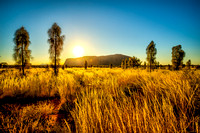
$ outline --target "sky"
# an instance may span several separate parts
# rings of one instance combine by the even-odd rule
[[[9,64],[14,64],[13,55],[14,42],[13,41],[15,31],[22,26],[29,32],[31,44],[30,44],[29,48],[32,52],[33,60],[30,62],[35,65],[46,64],[50,62],[48,53],[49,45],[47,41],[48,37],[47,31],[51,28],[52,24],[55,22],[62,28],[62,35],[65,35],[63,50],[60,57],[62,62],[63,64],[66,58],[75,58],[72,49],[78,45],[84,48],[84,56],[95,56],[115,54],[122,54],[130,56],[135,56],[143,61],[146,61],[146,48],[152,40],[155,42],[157,50],[156,60],[160,62],[160,64],[171,64],[171,57],[172,47],[180,44],[186,55],[184,59],[184,64],[187,60],[191,59],[192,64],[200,64],[200,0],[116,0],[34,0],[0,0],[0,62],[6,62]]]

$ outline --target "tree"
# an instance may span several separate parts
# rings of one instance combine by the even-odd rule
[[[172,66],[173,70],[179,70],[180,67],[183,63],[183,58],[185,57],[185,53],[181,48],[183,47],[181,45],[177,45],[177,46],[172,47]]]
[[[122,69],[124,69],[124,59],[122,59],[121,66]]]
[[[60,27],[55,23],[54,23],[50,29],[48,31],[48,35],[49,37],[48,42],[50,45],[49,51],[50,57],[51,60],[53,65],[54,65],[54,72],[57,77],[58,73],[58,69],[57,65],[59,65],[60,60],[59,55],[60,57],[61,52],[63,49],[64,40],[65,36],[63,34],[61,37],[61,32],[62,32]]]
[[[8,63],[6,62],[1,62],[0,64],[0,68],[7,68],[8,67]]]
[[[48,71],[50,67],[47,63],[46,68]]]
[[[109,68],[112,69],[113,65],[111,64],[110,63]]]
[[[155,61],[155,63],[153,64],[155,64],[154,68],[158,69],[160,65],[161,64],[157,61]]]
[[[62,67],[63,71],[65,69],[65,65],[63,63]]]
[[[13,40],[15,44],[13,57],[16,63],[17,64],[21,64],[21,68],[23,72],[23,75],[25,75],[24,69],[26,64],[29,64],[31,57],[32,59],[31,54],[31,50],[28,49],[29,46],[31,42],[30,41],[29,34],[23,26],[17,30],[16,31],[14,35],[14,39]]]
[[[130,68],[131,66],[131,68],[140,66],[142,62],[141,63],[140,59],[134,56],[131,58],[130,56],[129,60],[129,64],[128,62],[129,66]]]
[[[146,62],[144,62],[144,69],[146,69]]]
[[[186,63],[187,68],[190,69],[191,65],[191,60],[188,60]]]
[[[124,69],[127,69],[128,67],[128,62],[127,57],[124,61]]]
[[[128,67],[131,68],[133,67],[133,61],[131,57],[130,57],[128,61]]]
[[[86,60],[84,64],[85,68],[86,70],[88,65],[87,62]]]
[[[169,63],[167,66],[168,71],[169,70],[171,70],[171,67]]]
[[[156,57],[155,57],[157,53],[157,49],[155,48],[155,44],[152,40],[148,46],[147,45],[146,52],[147,56],[147,60],[150,70],[151,73],[152,66],[155,62]]]

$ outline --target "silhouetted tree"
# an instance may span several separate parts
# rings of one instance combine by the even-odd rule
[[[23,72],[23,75],[25,75],[24,68],[25,68],[25,64],[28,64],[30,62],[31,56],[31,50],[28,49],[29,46],[31,42],[30,42],[29,38],[29,34],[23,26],[17,30],[16,31],[14,35],[14,39],[13,40],[15,44],[13,57],[16,63],[17,64],[21,64],[21,68]]]
[[[127,69],[128,67],[128,62],[127,57],[124,61],[124,69]]]
[[[124,59],[122,59],[121,66],[122,69],[124,69]]]
[[[144,69],[146,69],[146,62],[144,62]]]
[[[170,64],[168,64],[167,69],[170,70],[171,69]]]
[[[154,65],[155,63],[155,67],[154,68],[158,69],[160,64],[158,63],[160,62],[155,61]]]
[[[159,64],[159,69],[162,69],[163,67],[163,65],[161,64]]]
[[[85,69],[87,69],[88,63],[87,65],[87,61],[85,61],[85,65],[84,63]]]
[[[160,63],[158,61],[157,63],[157,68],[161,67],[160,66]]]
[[[191,60],[188,60],[186,63],[187,68],[190,69],[191,65]]]
[[[1,62],[0,64],[0,68],[7,68],[8,67],[8,63],[6,62]]]
[[[50,29],[48,31],[48,35],[49,37],[48,42],[50,45],[49,51],[50,55],[50,60],[51,58],[52,63],[54,66],[54,72],[57,77],[58,72],[58,68],[57,65],[59,65],[60,59],[59,57],[63,48],[64,40],[64,35],[61,36],[61,32],[62,32],[60,27],[55,23],[54,23]]]
[[[64,70],[65,69],[65,65],[62,65],[62,69]]]
[[[48,71],[50,67],[47,63],[46,68]]]
[[[134,56],[131,58],[129,58],[130,66],[130,67],[134,68],[132,67],[137,67],[141,65],[142,61],[141,63],[140,59]]]
[[[147,60],[150,70],[151,73],[152,66],[155,62],[157,51],[156,47],[155,49],[155,44],[152,40],[148,46],[147,45],[146,52],[147,56]]]
[[[172,49],[172,66],[173,70],[179,70],[180,67],[183,63],[183,59],[185,56],[185,52],[180,48],[182,48],[181,45],[176,45],[178,46],[174,46]]]
[[[131,57],[130,57],[128,61],[128,67],[131,68],[133,67],[133,61]]]
[[[111,70],[113,65],[111,64],[110,64],[109,67]]]

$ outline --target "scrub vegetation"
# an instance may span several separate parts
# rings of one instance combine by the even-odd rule
[[[150,73],[140,68],[136,69],[106,68],[68,68],[59,70],[59,75],[55,75],[52,69],[42,68],[26,69],[26,76],[22,76],[17,69],[0,69],[0,131],[3,132],[87,132],[173,132],[199,132],[200,118],[199,112],[200,110],[200,70],[188,70],[174,71],[164,70],[155,70]]]

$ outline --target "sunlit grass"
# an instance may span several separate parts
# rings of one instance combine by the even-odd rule
[[[51,69],[28,69],[25,77],[21,77],[18,70],[6,70],[0,74],[0,99],[5,101],[6,97],[13,98],[16,100],[23,101],[23,99],[33,99],[28,103],[13,103],[7,104],[3,102],[0,112],[1,116],[1,123],[0,130],[13,132],[16,131],[44,131],[83,132],[185,132],[189,131],[198,132],[199,130],[200,117],[198,113],[200,105],[200,71],[176,71],[160,70],[149,73],[144,70],[139,70],[129,69],[125,70],[118,68],[111,69],[107,68],[90,68],[86,70],[82,68],[68,68],[64,70],[60,70],[59,74],[56,78]],[[8,113],[3,112],[3,110],[13,110]]]

